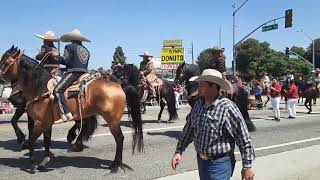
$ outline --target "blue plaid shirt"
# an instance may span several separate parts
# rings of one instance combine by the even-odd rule
[[[254,147],[245,122],[237,106],[233,102],[226,98],[222,97],[218,97],[209,107],[205,107],[203,100],[199,99],[191,111],[191,119],[188,120],[183,130],[176,148],[176,153],[182,153],[191,142],[194,141],[195,149],[198,154],[202,154],[213,157],[216,156],[233,151],[236,142],[240,150],[242,158],[243,167],[251,167],[253,161],[255,157]]]

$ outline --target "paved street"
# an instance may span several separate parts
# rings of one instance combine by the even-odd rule
[[[115,143],[104,121],[99,120],[99,126],[94,136],[87,144],[90,147],[79,153],[70,153],[66,151],[69,147],[65,139],[68,130],[74,123],[69,123],[54,125],[53,134],[52,152],[54,153],[55,157],[45,172],[39,172],[32,175],[22,170],[28,167],[29,162],[26,150],[19,152],[14,133],[9,121],[10,115],[1,115],[0,118],[0,179],[87,179],[91,178],[98,179],[155,179],[185,172],[192,173],[187,176],[192,178],[197,168],[196,163],[193,145],[191,145],[183,155],[183,160],[176,171],[173,171],[170,166],[170,160],[172,156],[177,142],[177,138],[184,125],[186,113],[190,110],[188,106],[183,106],[179,111],[180,119],[171,124],[163,123],[158,124],[156,119],[158,111],[158,107],[148,107],[147,114],[143,115],[144,125],[144,135],[145,153],[131,155],[131,131],[128,120],[127,115],[123,116],[122,129],[125,135],[123,162],[126,166],[116,174],[110,174],[108,167],[111,163],[115,154]],[[257,170],[257,177],[260,179],[271,179],[266,177],[267,172],[277,173],[281,173],[280,164],[275,164],[280,156],[284,160],[280,162],[288,161],[282,169],[288,168],[286,175],[292,179],[296,179],[303,177],[303,179],[313,179],[317,177],[313,168],[317,168],[318,163],[314,163],[312,167],[309,163],[301,162],[304,168],[305,174],[295,176],[299,170],[299,158],[303,160],[302,152],[309,152],[310,162],[313,154],[315,155],[319,154],[319,149],[316,145],[320,145],[320,108],[316,107],[313,114],[306,114],[306,109],[302,106],[298,107],[297,119],[287,119],[288,114],[285,110],[281,111],[281,122],[276,122],[272,120],[272,114],[269,103],[266,109],[260,110],[250,110],[250,114],[258,130],[251,134],[256,148],[257,160],[256,164],[264,168]],[[19,125],[27,132],[26,118],[24,115]],[[234,179],[237,179],[237,175],[241,167],[238,161]],[[41,153],[40,145],[42,145],[41,136],[38,145],[37,152]],[[284,156],[291,152],[295,152],[292,156]],[[165,120],[169,117],[164,113],[163,119]],[[180,175],[170,179],[181,179]],[[237,158],[239,161],[239,153],[237,153]],[[284,108],[284,103],[279,106]],[[304,148],[312,148],[305,151]],[[276,177],[286,178],[280,175]],[[265,176],[261,176],[264,172]]]

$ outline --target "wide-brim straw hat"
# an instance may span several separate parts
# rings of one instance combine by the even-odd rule
[[[33,34],[37,37],[48,41],[52,41],[56,42],[54,41],[59,41],[59,37],[56,37],[53,31],[47,31],[44,35],[38,34]]]
[[[151,55],[150,55],[148,51],[145,51],[144,54],[138,56],[143,57],[155,57]]]
[[[92,42],[86,37],[87,36],[82,35],[78,29],[73,30],[72,32],[68,32],[64,34],[60,37],[60,40],[63,42],[80,41]]]
[[[230,91],[231,91],[231,86],[226,80],[222,78],[222,74],[218,71],[214,69],[206,69],[202,72],[201,76],[196,76],[191,78],[189,81],[191,80],[199,82],[200,81],[204,81],[214,83],[220,86],[221,90]]]

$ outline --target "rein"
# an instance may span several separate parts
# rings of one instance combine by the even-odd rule
[[[43,65],[44,63],[52,53],[54,51],[50,51],[46,53],[44,57],[40,60],[40,62],[36,67],[35,69],[37,69]]]

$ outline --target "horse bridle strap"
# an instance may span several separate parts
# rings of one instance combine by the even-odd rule
[[[22,52],[15,58],[14,58],[12,62],[3,70],[2,74],[6,74],[9,69],[10,69],[12,65],[20,60],[23,54],[23,52]]]

